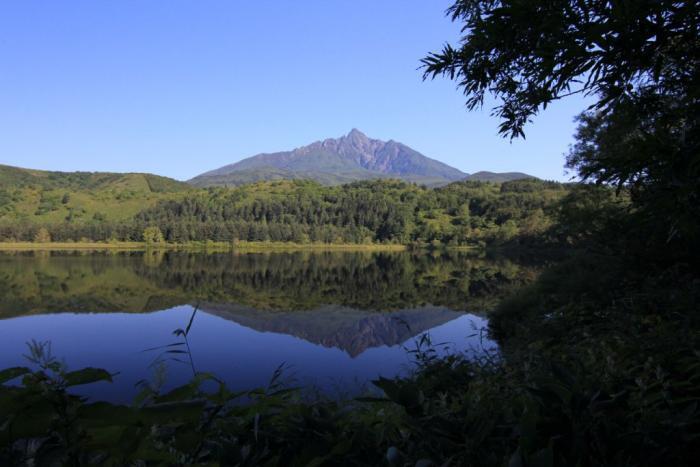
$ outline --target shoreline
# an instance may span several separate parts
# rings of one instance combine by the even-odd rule
[[[310,243],[306,244],[282,242],[241,242],[234,244],[226,242],[199,242],[182,244],[162,243],[150,245],[144,242],[115,242],[111,243],[93,242],[49,242],[45,243],[25,242],[0,242],[0,251],[59,251],[82,250],[125,250],[138,251],[155,250],[208,251],[292,251],[307,250],[330,251],[404,251],[408,249],[407,245],[393,244],[340,244]]]

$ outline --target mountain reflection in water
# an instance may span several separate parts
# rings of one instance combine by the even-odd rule
[[[428,331],[436,342],[450,342],[451,350],[475,352],[495,345],[482,337],[486,319],[465,312],[481,315],[493,307],[503,295],[533,279],[538,269],[509,261],[479,258],[463,253],[440,254],[317,252],[227,254],[205,254],[157,251],[136,253],[32,252],[0,253],[0,367],[23,365],[24,343],[32,339],[52,341],[54,353],[65,359],[69,367],[94,366],[120,372],[114,384],[80,390],[96,398],[126,401],[135,394],[134,382],[150,376],[149,364],[155,356],[141,350],[173,342],[172,330],[185,326],[195,305],[201,310],[195,320],[190,342],[199,371],[212,371],[239,389],[264,384],[279,363],[286,362],[297,382],[325,387],[329,385],[359,386],[376,377],[394,375],[406,370],[410,359],[405,349],[416,336]],[[184,365],[168,364],[168,384],[182,382],[192,375]]]
[[[318,309],[300,312],[290,311],[269,312],[236,305],[203,304],[200,308],[208,313],[233,321],[248,328],[263,332],[273,332],[291,335],[325,347],[342,349],[352,357],[356,357],[371,347],[400,345],[412,337],[462,316],[464,313],[432,306],[388,312],[368,312],[340,306],[324,306]]]

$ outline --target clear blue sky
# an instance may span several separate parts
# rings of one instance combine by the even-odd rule
[[[449,0],[391,0],[207,1],[184,0],[42,1],[26,0],[0,2],[0,163],[48,170],[143,171],[184,179],[257,153],[291,149],[323,138],[340,136],[356,126],[371,137],[398,140],[421,152],[468,172],[482,170],[527,172],[548,179],[564,180],[563,163],[575,127],[572,118],[586,106],[582,99],[571,99],[552,106],[527,129],[527,140],[511,142],[497,135],[497,123],[488,110],[467,113],[461,93],[447,80],[423,82],[418,67],[421,56],[458,37],[458,27],[443,15]]]

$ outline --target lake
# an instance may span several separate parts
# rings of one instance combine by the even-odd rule
[[[163,390],[185,383],[195,372],[213,372],[235,390],[264,386],[280,365],[285,382],[334,395],[354,395],[368,388],[371,380],[381,376],[390,377],[410,371],[417,340],[426,333],[436,353],[463,352],[473,357],[498,350],[486,335],[487,313],[506,294],[535,278],[536,269],[509,260],[481,258],[468,253],[350,252],[195,253],[171,251],[127,252],[35,252],[0,252],[0,368],[27,364],[27,341],[51,342],[52,353],[71,369],[93,366],[115,372],[114,382],[78,387],[76,391],[95,400],[129,403],[138,391],[137,382],[163,380]],[[172,331],[189,329],[186,338]]]

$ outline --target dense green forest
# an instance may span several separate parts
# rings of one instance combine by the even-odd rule
[[[466,181],[454,183],[442,188],[428,188],[404,182],[388,180],[366,181],[332,187],[323,186],[311,181],[287,181],[265,182],[234,188],[215,188],[182,191],[177,184],[168,191],[117,191],[112,182],[100,206],[103,211],[91,213],[85,208],[78,208],[78,200],[95,192],[91,185],[67,186],[63,195],[52,186],[48,188],[34,187],[36,202],[28,209],[12,197],[29,196],[19,188],[19,195],[6,189],[0,192],[0,205],[4,200],[5,213],[0,216],[0,241],[77,241],[84,239],[95,241],[143,241],[146,228],[158,227],[165,241],[179,243],[208,240],[217,242],[262,241],[341,243],[425,243],[455,245],[479,245],[504,243],[516,239],[525,242],[541,235],[551,226],[559,205],[572,188],[563,184],[529,179],[499,183]],[[136,204],[144,200],[145,209],[136,212],[124,205],[126,199]]]
[[[215,189],[175,201],[166,201],[138,214],[135,219],[142,225],[156,225],[163,231],[167,240],[179,242],[194,240],[228,241],[237,239],[255,241],[279,241],[339,243],[389,242],[393,243],[432,242],[461,245],[510,240],[517,235],[535,235],[545,230],[550,222],[545,212],[553,210],[555,204],[566,192],[562,185],[531,180],[504,183],[500,185],[475,182],[454,183],[444,188],[430,189],[396,181],[378,181],[358,182],[338,187],[323,187],[311,182],[278,182],[259,184],[231,190]]]

